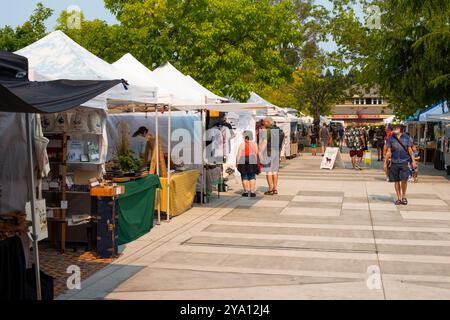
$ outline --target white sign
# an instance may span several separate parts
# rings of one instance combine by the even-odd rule
[[[37,237],[38,241],[48,238],[47,216],[46,203],[44,198],[40,200],[36,200],[35,215],[36,227]],[[27,221],[32,221],[31,214],[31,205],[28,201],[25,208],[27,216]],[[32,227],[29,228],[29,233],[32,234]]]
[[[327,148],[323,157],[321,164],[320,169],[327,169],[332,170],[334,169],[336,163],[340,168],[345,168],[345,166],[341,156],[340,149],[338,148]]]

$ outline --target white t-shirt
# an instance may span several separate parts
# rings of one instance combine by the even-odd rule
[[[133,157],[137,159],[140,159],[142,154],[144,154],[147,141],[148,140],[144,137],[140,135],[137,136],[132,138],[131,141],[131,149],[133,152]]]

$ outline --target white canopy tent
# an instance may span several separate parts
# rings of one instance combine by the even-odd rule
[[[31,71],[35,72],[36,80],[61,79],[82,80],[80,79],[97,80],[126,79],[125,75],[118,69],[93,54],[78,44],[69,37],[60,31],[54,31],[43,38],[28,46],[16,52],[18,54],[28,58]],[[105,93],[85,103],[83,106],[100,109],[106,109],[107,105],[130,104],[135,102],[140,103],[155,103],[157,99],[157,87],[151,84],[147,85],[137,83],[130,79],[128,90],[123,90],[123,86],[119,85],[109,90]],[[40,76],[45,77],[45,79],[39,79]]]
[[[256,114],[258,115],[256,116],[275,116],[279,115],[284,116],[287,114],[287,111],[271,103],[260,96],[256,93],[252,91],[251,93],[250,91],[250,97],[247,101],[247,103],[255,103],[259,105],[265,106],[267,108],[264,110],[258,110]]]
[[[448,111],[447,113],[440,115],[432,115],[428,116],[428,120],[433,121],[446,122],[450,122],[450,114]]]
[[[151,70],[150,70],[132,55],[128,53],[112,64],[116,68],[126,75],[128,80],[128,78],[133,79],[138,82],[144,84],[158,88],[157,89],[157,97],[156,102],[159,104],[168,104],[172,103],[173,95],[167,87],[160,81],[155,76]]]
[[[186,76],[187,81],[191,84],[192,88],[194,88],[198,90],[204,94],[208,99],[208,102],[213,101],[217,102],[217,103],[221,102],[225,102],[229,101],[227,98],[221,97],[215,94],[203,86],[190,76],[188,76],[190,75]]]
[[[172,94],[172,105],[202,105],[206,103],[216,103],[216,98],[212,99],[205,94],[206,93],[193,85],[184,74],[177,70],[174,66],[167,62],[167,63],[159,67],[153,71],[156,82],[169,89]]]

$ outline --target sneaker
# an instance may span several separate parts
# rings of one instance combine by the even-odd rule
[[[254,198],[255,196],[256,198],[256,193],[250,193],[250,197]]]
[[[246,192],[245,191],[242,195],[242,197],[248,197],[248,193]]]

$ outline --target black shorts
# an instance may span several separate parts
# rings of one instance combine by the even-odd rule
[[[352,158],[356,156],[356,157],[361,158],[363,157],[364,153],[365,152],[361,149],[359,150],[350,150],[350,157]]]
[[[411,174],[411,171],[409,167],[408,163],[392,163],[389,168],[389,181],[392,182],[408,181],[409,178]]]

